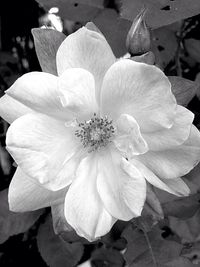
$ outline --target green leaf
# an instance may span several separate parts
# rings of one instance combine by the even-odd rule
[[[86,5],[91,6],[102,8],[104,7],[104,0],[67,0],[67,1],[65,0],[65,2],[67,2],[71,3],[75,5],[78,4],[82,4]]]
[[[200,191],[200,164],[198,164],[194,169],[184,176],[185,181],[186,181],[190,188],[192,193],[196,193]]]
[[[57,75],[56,58],[56,54],[59,47],[63,41],[66,37],[64,34],[55,30],[49,29],[44,29],[36,28],[31,30],[34,38],[34,42],[37,55],[42,71]]]
[[[163,0],[159,1],[151,0],[124,0],[122,6],[121,12],[121,16],[124,18],[132,21],[145,5],[147,11],[146,20],[148,25],[153,28],[156,28],[173,23],[174,22],[196,15],[200,13],[200,0],[191,0],[188,5],[188,0]]]
[[[0,144],[0,165],[2,170],[4,174],[5,175],[9,175],[11,173],[12,167],[11,158],[7,150]]]
[[[192,99],[194,97],[199,86],[199,84],[184,78],[175,76],[168,76],[169,80],[172,86],[172,91],[176,98],[178,104],[185,106],[189,105],[188,104]]]
[[[115,10],[106,8],[108,9],[105,9],[94,18],[93,21],[95,24],[100,30],[103,33],[111,47],[116,57],[120,57],[127,53],[126,44],[125,46],[126,38],[127,34],[131,26],[130,22],[120,18],[118,14]]]
[[[66,242],[71,243],[78,242],[84,244],[90,244],[90,242],[86,239],[78,235],[75,230],[70,230],[72,231],[67,231],[60,233],[60,237]]]
[[[52,224],[52,220],[50,215],[46,220],[44,224],[40,226],[38,233],[37,240],[39,251],[42,257],[47,264],[51,267],[61,267],[68,266],[70,267],[77,266],[77,264],[80,260],[83,254],[83,245],[79,242],[74,242],[70,243],[63,240],[59,235],[55,235]]]
[[[170,261],[178,257],[183,246],[174,241],[165,240],[161,235],[161,230],[156,226],[151,231],[147,233],[136,228],[134,228],[130,224],[124,231],[122,235],[127,241],[127,249],[125,253],[124,252],[124,257],[129,267],[163,266]]]
[[[197,96],[200,101],[200,72],[196,75],[195,80],[195,81],[198,85],[199,83],[199,87],[196,93]]]
[[[198,243],[195,243],[189,246],[184,248],[181,253],[182,256],[188,259],[194,264],[196,265],[192,265],[198,267],[200,266],[200,265],[200,242],[196,242]]]
[[[98,33],[102,34],[102,33],[96,25],[92,22],[87,22],[89,23],[86,23],[85,27],[89,30],[94,31]]]
[[[181,239],[183,244],[184,243],[190,243],[200,241],[200,210],[198,210],[191,218],[185,219],[181,219],[174,217],[169,216],[169,223],[170,227],[174,233],[176,233]]]
[[[185,47],[190,57],[192,57],[196,62],[200,63],[200,40],[192,39],[193,38],[189,39],[185,39],[184,42]]]
[[[11,212],[9,209],[8,200],[8,190],[6,189],[0,192],[0,243],[2,243],[8,239],[11,236],[26,232],[38,219],[43,212],[43,210],[39,210],[30,212],[20,213]]]
[[[200,267],[200,265],[193,265],[189,259],[182,257],[178,257],[178,258],[171,261],[164,266],[167,267]]]
[[[165,216],[171,216],[179,218],[189,218],[194,215],[199,208],[200,193],[186,197],[181,198],[179,197],[172,201],[168,201],[162,204],[162,206],[164,213]]]
[[[162,219],[164,215],[163,216],[163,211],[159,200],[153,190],[152,186],[149,183],[147,186],[147,194],[146,198],[145,209],[144,211],[148,214],[152,215],[155,221]]]
[[[59,0],[61,1],[53,0],[37,0],[37,2],[41,5],[47,10],[51,9],[50,8],[55,6],[59,8],[59,10],[58,15],[69,20],[83,22],[87,22],[92,20],[102,11],[103,7],[103,0],[93,0],[95,1],[89,0],[77,0],[79,1],[71,0]]]
[[[174,31],[169,27],[163,27],[152,31],[152,49],[155,54],[156,58],[156,61],[159,66],[164,69],[168,64],[170,61],[174,59],[175,55],[178,45],[176,36]]]
[[[107,248],[102,248],[95,250],[92,254],[91,261],[93,265],[98,267],[102,266],[117,267],[123,267],[124,265],[124,260],[122,254],[118,251],[114,249],[110,248],[106,249]]]
[[[114,225],[110,231],[105,236],[101,237],[101,239],[100,241],[108,247],[111,247],[118,250],[122,250],[125,249],[127,243],[125,239],[121,237],[121,235],[126,226],[131,222],[127,222],[118,220]]]

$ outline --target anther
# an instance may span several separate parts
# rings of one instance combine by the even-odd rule
[[[96,113],[94,113],[94,116],[88,121],[83,123],[79,123],[79,125],[80,129],[75,131],[75,135],[80,139],[84,147],[88,147],[88,152],[91,152],[106,146],[111,140],[115,132],[114,128],[112,125],[112,120],[108,120],[107,116],[98,118]]]

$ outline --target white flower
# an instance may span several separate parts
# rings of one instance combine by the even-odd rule
[[[12,123],[8,130],[6,143],[8,150],[18,164],[18,168],[12,180],[9,190],[9,203],[12,211],[25,211],[64,204],[64,212],[67,222],[76,230],[78,234],[92,240],[105,234],[109,231],[117,219],[128,220],[140,215],[146,198],[146,180],[153,185],[174,194],[183,196],[189,194],[189,189],[180,177],[187,173],[196,165],[200,158],[200,134],[192,123],[194,116],[189,110],[176,104],[175,98],[171,92],[171,86],[167,78],[161,70],[154,66],[123,59],[117,61],[104,37],[100,34],[83,27],[75,33],[67,37],[60,46],[57,53],[57,65],[58,77],[48,73],[32,72],[24,75],[15,82],[0,101],[0,111],[2,116]]]

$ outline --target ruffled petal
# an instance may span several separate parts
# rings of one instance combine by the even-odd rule
[[[28,107],[34,110],[57,118],[61,118],[68,119],[68,114],[65,114],[59,98],[58,81],[58,77],[48,73],[38,72],[32,72],[25,74],[16,80],[17,81],[6,91],[6,95],[7,94]]]
[[[46,207],[59,204],[59,203],[64,202],[64,199],[66,194],[67,188],[65,188],[56,192],[53,192],[43,187],[24,173],[20,168],[17,168],[17,169],[12,179],[9,187],[8,198],[10,210],[16,212],[23,212],[35,210]]]
[[[169,128],[173,125],[174,117],[176,113],[176,101],[174,96],[171,91],[171,86],[169,80],[159,68],[149,65],[132,61],[128,59],[122,59],[112,65],[105,75],[102,86],[101,97],[101,110],[103,115],[107,115],[116,120],[121,114],[125,113],[134,117],[139,125],[142,132],[150,132],[164,128]]]
[[[58,82],[58,86],[60,91],[60,99],[63,106],[66,110],[66,112],[72,114],[72,117],[75,117],[81,120],[85,119],[87,120],[91,118],[93,114],[98,112],[98,109],[95,96],[95,83],[93,75],[89,71],[79,68],[70,68],[65,71],[59,78]]]
[[[134,217],[140,216],[146,197],[146,185],[144,177],[140,173],[136,168],[129,166],[127,161],[121,157],[120,153],[118,153],[115,149],[111,148],[106,150],[99,153],[98,166],[98,171],[97,188],[100,196],[106,208],[112,216],[125,221],[132,219]]]
[[[15,120],[9,128],[7,134],[6,142],[8,150],[22,170],[28,175],[38,181],[50,190],[58,190],[70,184],[73,178],[73,175],[82,156],[82,151],[79,146],[79,142],[75,138],[72,127],[65,127],[63,122],[54,119],[42,114],[36,113],[34,114],[27,114]]]
[[[181,145],[174,147],[161,151],[149,151],[145,154],[137,156],[135,157],[140,161],[154,173],[162,179],[167,179],[176,178],[180,177],[184,175],[194,168],[200,160],[200,134],[196,127],[192,125],[189,138]]]
[[[170,147],[174,147],[180,145],[185,142],[188,138],[190,133],[191,128],[194,117],[193,113],[187,109],[183,107],[178,105],[177,107],[177,111],[173,126],[169,129],[166,129],[154,132],[146,133],[143,134],[144,139],[146,140],[150,149],[154,151],[159,150],[169,149]]]
[[[57,66],[58,74],[61,75],[66,69],[71,68],[82,68],[87,70],[93,74],[95,79],[96,88],[96,92],[97,100],[99,97],[99,93],[104,75],[108,69],[116,60],[110,47],[103,35],[93,31],[89,30],[83,26],[82,28],[67,37],[60,46],[57,53]]]
[[[0,116],[9,123],[11,123],[16,119],[28,113],[30,113],[34,111],[32,110],[21,103],[17,101],[13,98],[7,95],[5,95],[0,98]]]
[[[167,179],[163,180],[165,183],[177,193],[181,196],[188,196],[190,193],[191,192],[190,189],[186,183],[180,178],[177,178],[173,179]]]
[[[190,191],[185,184],[180,178],[174,179],[173,178],[174,182],[169,183],[167,182],[173,180],[166,180],[168,179],[163,180],[159,179],[154,173],[141,162],[133,159],[129,161],[131,162],[130,163],[140,171],[148,182],[154,186],[160,189],[168,192],[175,195],[180,196],[188,196]],[[177,185],[175,182],[175,181],[177,181]]]
[[[98,194],[96,186],[96,181],[98,172],[97,157],[95,154],[91,154],[82,160],[80,164],[76,174],[76,178],[71,185],[65,199],[65,216],[67,221],[76,231],[80,235],[91,241],[99,237],[104,235],[109,232],[116,219],[111,216],[105,209]]]
[[[124,157],[130,158],[134,155],[145,154],[148,150],[148,146],[146,142],[142,136],[140,132],[140,128],[135,119],[131,116],[127,114],[122,114],[119,118],[116,123],[117,129],[117,135],[113,141],[115,145],[118,149],[121,152],[126,156]]]

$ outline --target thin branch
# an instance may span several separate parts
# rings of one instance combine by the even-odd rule
[[[148,236],[147,232],[146,232],[144,224],[141,222],[140,223],[142,227],[141,231],[142,230],[143,231],[148,247],[153,261],[154,267],[158,267],[158,265],[155,257],[154,254],[151,244],[151,243]]]
[[[185,25],[185,21],[183,21],[179,32],[178,31],[176,35],[177,37],[178,45],[176,50],[175,57],[175,66],[177,71],[177,75],[180,76],[182,76],[182,70],[180,60],[180,54],[182,47],[182,43],[184,35]]]

